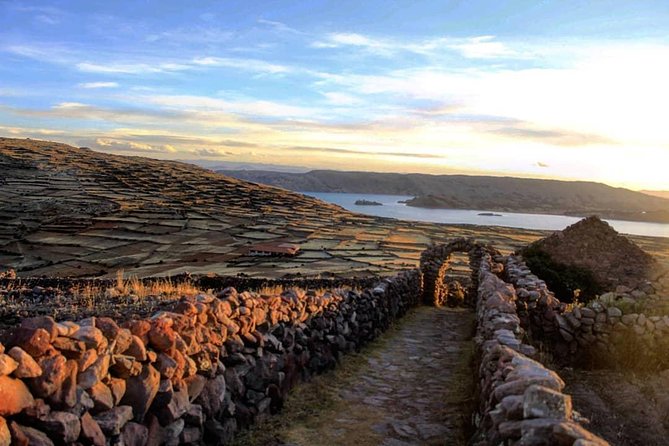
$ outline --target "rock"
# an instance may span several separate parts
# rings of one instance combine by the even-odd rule
[[[152,403],[158,391],[160,383],[160,374],[155,368],[148,364],[146,364],[143,369],[142,373],[127,380],[126,385],[126,391],[121,403],[132,406],[135,412],[135,421],[141,422]]]
[[[223,401],[225,397],[226,384],[223,375],[217,375],[215,378],[207,381],[200,395],[195,401],[195,403],[201,405],[205,414],[209,418],[215,417],[221,409]]]
[[[153,320],[149,334],[150,343],[157,351],[162,352],[168,351],[175,347],[177,335],[172,328],[173,323],[171,319],[163,318],[158,318],[160,319]]]
[[[163,432],[166,446],[175,446],[179,445],[180,436],[185,426],[185,420],[179,419],[163,428]]]
[[[44,355],[51,347],[51,334],[42,328],[34,329],[20,327],[15,329],[12,336],[12,344],[21,348],[34,358],[38,358]]]
[[[35,402],[33,397],[27,387],[22,381],[5,376],[0,376],[0,416],[4,416],[17,414],[26,408],[31,407]]]
[[[70,444],[75,442],[79,437],[81,431],[81,427],[79,417],[71,413],[57,411],[53,411],[48,415],[40,419],[36,424],[53,439],[60,443]]]
[[[16,425],[18,426],[12,430],[13,436],[15,438],[20,438],[22,439],[21,443],[25,442],[26,445],[31,446],[54,446],[53,441],[44,433],[34,428],[25,426],[20,426]]]
[[[25,351],[16,345],[8,351],[8,355],[12,357],[18,364],[17,368],[13,373],[14,376],[18,378],[34,378],[39,376],[42,374],[42,370],[38,363]]]
[[[114,405],[118,405],[123,397],[126,391],[126,380],[115,378],[110,378],[109,387],[112,393],[113,398],[114,402]]]
[[[101,353],[107,346],[108,342],[101,330],[93,326],[83,326],[70,337],[84,343],[88,349],[94,349]]]
[[[571,419],[572,415],[572,404],[571,397],[551,389],[536,385],[532,385],[524,392],[523,399],[523,415],[525,419],[536,418]]]
[[[179,444],[188,445],[197,445],[201,444],[201,440],[202,434],[201,430],[199,428],[191,427],[185,427],[182,431],[179,438]]]
[[[77,400],[76,392],[77,388],[77,377],[78,367],[76,361],[72,360],[68,360],[65,364],[64,379],[61,384],[49,398],[49,401],[58,406],[68,408],[75,407]]]
[[[115,376],[123,379],[127,379],[133,376],[136,376],[140,374],[142,370],[142,365],[140,362],[136,361],[134,357],[130,356],[120,355],[114,355],[112,359],[113,363],[111,370],[114,375]]]
[[[130,344],[124,353],[125,355],[134,357],[138,361],[142,362],[147,360],[147,353],[145,345],[143,341],[137,336],[133,335]]]
[[[196,374],[185,379],[187,385],[189,398],[192,403],[201,393],[207,381],[207,380],[204,376]],[[232,369],[227,369],[226,373]]]
[[[195,426],[200,428],[203,426],[205,419],[203,411],[201,406],[196,404],[191,404],[186,412],[183,417],[187,425],[191,426]]]
[[[619,308],[611,306],[612,307],[608,307],[607,312],[607,314],[609,318],[614,317],[622,317],[623,313],[622,312]]]
[[[85,351],[81,357],[78,362],[79,369],[81,372],[85,371],[97,361],[98,355],[97,351],[93,349],[90,349]]]
[[[186,413],[190,406],[190,404],[186,386],[182,386],[180,390],[173,392],[169,403],[157,411],[157,415],[162,423],[171,423],[182,417]]]
[[[106,355],[99,356],[95,363],[89,367],[83,372],[79,373],[77,379],[78,385],[84,389],[88,389],[100,381],[107,376],[109,370],[110,360],[110,355]]]
[[[112,393],[108,386],[101,382],[99,382],[87,390],[92,399],[94,403],[94,409],[95,413],[100,412],[106,411],[110,409],[114,406],[114,401]]]
[[[177,367],[177,362],[171,357],[164,353],[159,353],[155,366],[160,373],[163,378],[169,379],[173,377]]]
[[[133,407],[125,405],[115,407],[110,410],[94,416],[94,420],[98,423],[100,428],[106,435],[111,436],[120,435],[122,429],[126,424],[129,421],[133,418]]]
[[[10,446],[12,440],[10,431],[8,425],[6,421],[3,417],[0,417],[0,446]]]
[[[80,424],[81,422],[81,439],[86,445],[99,446],[105,446],[106,440],[104,435],[99,425],[87,411],[81,417]]]
[[[0,376],[4,376],[12,374],[18,367],[18,363],[10,356],[6,354],[2,353],[0,356]]]
[[[562,423],[555,424],[552,429],[553,437],[556,445],[572,445],[577,440],[581,439],[593,442],[597,445],[608,445],[608,443],[590,432],[578,424],[573,422],[560,422]]]
[[[59,334],[59,332],[57,324],[53,318],[48,316],[41,316],[37,317],[34,317],[21,320],[21,327],[27,329],[34,330],[39,329],[43,329],[48,332],[50,336],[50,340],[55,339]]]
[[[39,364],[43,372],[40,376],[29,380],[29,384],[35,396],[42,398],[47,398],[59,389],[62,385],[67,375],[67,370],[66,365],[67,361],[65,357],[61,355],[54,355],[56,356],[47,357],[40,359]]]
[[[122,433],[122,437],[124,446],[144,446],[148,443],[149,435],[149,429],[145,426],[141,424],[133,422],[129,422],[123,429]]]

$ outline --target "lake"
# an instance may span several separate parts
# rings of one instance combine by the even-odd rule
[[[581,218],[558,215],[517,213],[482,210],[434,209],[411,207],[399,202],[414,197],[410,196],[367,194],[337,193],[303,192],[301,193],[335,204],[351,211],[374,216],[394,218],[402,220],[454,224],[466,224],[509,227],[542,230],[561,230],[579,220]],[[619,232],[629,234],[646,236],[669,237],[669,224],[637,222],[614,220],[605,220]],[[383,206],[375,206],[355,205],[356,200],[366,200],[380,202]],[[478,214],[492,212],[502,216],[487,216]]]

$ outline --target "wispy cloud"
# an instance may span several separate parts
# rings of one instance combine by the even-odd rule
[[[332,33],[311,43],[311,47],[326,49],[352,47],[357,47],[376,55],[389,57],[400,52],[407,52],[425,56],[436,56],[448,52],[458,52],[462,57],[473,59],[516,58],[525,57],[522,53],[514,50],[506,44],[489,35],[463,38],[447,37],[439,37],[414,41],[398,40],[374,37],[356,33]]]
[[[282,33],[288,33],[292,34],[301,35],[306,34],[298,30],[289,26],[282,22],[264,19],[259,19],[257,22],[260,24],[269,26],[276,31]]]
[[[261,73],[274,74],[288,73],[294,70],[291,67],[284,65],[272,63],[257,59],[237,58],[211,57],[201,57],[193,59],[192,64],[199,66],[232,68],[241,70]]]
[[[302,152],[323,153],[351,155],[364,155],[373,157],[376,156],[384,156],[406,158],[431,159],[442,159],[446,158],[445,156],[436,154],[422,153],[418,151],[414,152],[389,152],[369,151],[337,148],[325,147],[314,147],[294,146],[292,147],[287,147],[288,150],[298,151]]]
[[[120,85],[116,82],[106,82],[100,81],[102,82],[89,82],[77,84],[80,88],[89,89],[112,88],[116,88]]]

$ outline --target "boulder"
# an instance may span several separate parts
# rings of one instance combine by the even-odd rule
[[[0,416],[14,415],[33,405],[35,401],[27,386],[22,381],[5,376],[0,376]]]

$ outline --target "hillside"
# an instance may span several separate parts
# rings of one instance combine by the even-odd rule
[[[669,200],[621,188],[615,188],[600,183],[482,176],[407,174],[360,172],[345,172],[317,170],[304,173],[282,173],[266,171],[219,171],[227,175],[258,183],[277,186],[296,191],[413,195],[416,199],[408,201],[408,205],[420,207],[470,209],[577,215],[577,216],[598,215],[602,217],[638,221],[649,221],[669,223]]]
[[[219,272],[233,275],[239,273],[273,276],[302,273],[384,271],[385,262],[398,263],[397,255],[379,249],[373,253],[376,265],[357,258],[348,250],[349,257],[332,255],[322,251],[322,246],[335,247],[331,234],[342,233],[341,238],[355,238],[355,232],[348,233],[346,228],[369,228],[375,223],[373,218],[355,215],[336,206],[298,194],[270,187],[251,184],[184,163],[105,154],[53,142],[0,138],[0,236],[0,269],[14,267],[20,275],[97,276],[112,276],[121,269],[143,276],[176,274],[187,271],[195,273]],[[246,254],[250,246],[268,239],[301,243],[304,251],[296,259],[250,258]]]
[[[643,190],[639,192],[641,192],[648,195],[669,199],[669,191],[661,191],[647,190]]]

